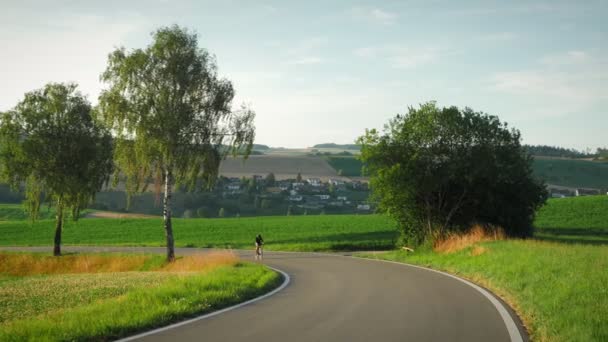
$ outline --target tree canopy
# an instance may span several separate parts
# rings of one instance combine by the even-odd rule
[[[40,89],[25,94],[25,98],[13,109],[3,114],[0,125],[0,175],[15,189],[19,189],[21,185],[25,184],[26,206],[32,219],[37,219],[41,201],[45,200],[56,203],[57,216],[54,254],[60,255],[61,234],[64,209],[71,209],[74,220],[78,218],[80,210],[86,206],[108,179],[112,169],[112,139],[108,131],[96,122],[91,113],[91,106],[84,96],[76,91],[77,86],[73,84],[57,84],[51,83]]]
[[[100,107],[105,121],[116,134],[116,146],[115,159],[118,167],[116,175],[126,175],[127,192],[131,193],[145,190],[151,178],[158,189],[164,184],[164,195],[163,208],[167,241],[167,259],[174,260],[173,237],[171,223],[171,192],[174,184],[185,184],[191,191],[201,179],[204,185],[211,186],[217,178],[220,161],[229,153],[236,154],[244,148],[247,154],[251,152],[255,131],[253,124],[254,112],[246,107],[234,112],[231,105],[235,92],[231,82],[218,76],[215,58],[205,49],[199,48],[197,35],[177,26],[173,26],[160,29],[153,33],[153,42],[145,48],[128,51],[121,47],[109,55],[107,68],[101,79],[110,85],[100,96]]]
[[[433,101],[408,110],[406,115],[398,115],[387,124],[383,133],[373,129],[368,131],[357,140],[362,146],[361,157],[371,177],[372,198],[378,202],[380,208],[398,220],[405,243],[419,244],[452,230],[468,229],[474,223],[503,227],[508,235],[529,236],[532,232],[531,224],[536,209],[543,204],[547,196],[544,184],[532,176],[532,158],[520,144],[520,132],[510,128],[496,117],[467,108],[461,110],[455,107],[439,108]]]

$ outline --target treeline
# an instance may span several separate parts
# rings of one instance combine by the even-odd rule
[[[608,153],[608,149],[598,148],[595,154],[588,151],[579,151],[575,149],[570,149],[561,147],[544,145],[523,145],[524,149],[532,155],[537,156],[553,157],[568,158],[597,158],[601,156],[605,158]]]
[[[337,149],[354,150],[360,150],[360,145],[354,144],[342,144],[328,143],[325,143],[321,144],[317,144],[312,147],[315,148],[333,148]]]

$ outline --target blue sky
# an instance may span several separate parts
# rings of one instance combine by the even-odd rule
[[[257,111],[257,142],[274,146],[303,147],[323,142],[351,143],[368,128],[381,128],[394,114],[406,112],[407,107],[431,100],[443,105],[468,106],[497,116],[522,132],[524,143],[557,145],[581,149],[608,146],[608,1],[300,1],[26,1],[0,1],[0,111],[13,107],[26,91],[39,88],[48,82],[76,81],[94,104],[102,86],[98,77],[105,67],[107,54],[115,47],[140,48],[150,43],[150,32],[160,26],[178,24],[198,31],[201,46],[216,55],[220,73],[232,80],[237,91],[236,106],[245,101]]]

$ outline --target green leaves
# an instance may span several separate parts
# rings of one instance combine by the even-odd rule
[[[218,77],[215,58],[205,50],[198,47],[197,35],[177,26],[160,28],[153,35],[153,42],[146,48],[129,51],[118,49],[109,55],[107,68],[100,78],[110,86],[100,95],[100,111],[105,122],[117,135],[116,159],[118,170],[127,177],[127,191],[132,192],[143,191],[150,179],[156,177],[159,171],[171,170],[177,184],[185,184],[193,188],[201,178],[206,185],[211,185],[217,177],[220,162],[227,152],[235,153],[245,147],[249,153],[255,136],[253,122],[256,113],[246,107],[234,112],[230,109],[235,90],[230,81]],[[223,144],[230,144],[230,149],[220,149]]]
[[[37,216],[38,210],[43,194],[50,200],[59,200],[76,213],[83,208],[107,180],[112,168],[112,141],[108,131],[97,124],[92,118],[90,105],[84,96],[77,92],[75,84],[57,84],[51,83],[40,89],[27,93],[24,99],[10,112],[4,114],[0,126],[0,156],[2,168],[2,177],[11,183],[14,188],[18,188],[21,183],[25,183],[26,199],[26,207],[34,220]]]
[[[532,177],[531,160],[520,145],[520,134],[503,123],[496,117],[467,108],[461,110],[455,107],[438,108],[433,101],[416,108],[409,108],[407,115],[398,115],[387,124],[383,135],[372,129],[357,140],[362,145],[361,158],[367,165],[374,197],[380,203],[380,207],[398,220],[411,243],[417,244],[430,237],[454,229],[464,229],[477,222],[502,226],[512,235],[530,235],[534,211],[545,201],[546,193],[543,184]]]

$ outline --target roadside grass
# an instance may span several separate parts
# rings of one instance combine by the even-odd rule
[[[48,273],[31,275],[26,272],[0,273],[0,341],[46,340],[109,340],[126,336],[141,330],[167,324],[192,316],[215,310],[250,299],[268,291],[280,284],[281,276],[261,265],[239,263],[235,254],[224,252],[215,252],[184,257],[169,265],[159,261],[164,259],[156,255],[133,256],[125,255],[70,255],[59,258],[27,253],[1,253],[2,260],[23,265],[22,260],[27,259],[29,264],[36,262],[52,266]],[[99,273],[69,273],[83,270],[79,263],[68,260],[61,265],[49,264],[45,259],[65,259],[103,259],[97,264]],[[123,264],[122,269],[130,269],[123,272],[109,271],[117,264]],[[137,262],[124,261],[133,257]],[[15,273],[28,275],[18,277]],[[62,270],[69,274],[58,274]]]
[[[264,237],[266,250],[313,251],[367,250],[392,249],[397,235],[394,221],[382,215],[310,215],[308,216],[286,216],[210,219],[174,219],[173,223],[176,246],[185,247],[253,248],[255,235],[260,234]],[[67,245],[120,245],[143,246],[164,246],[165,240],[161,219],[90,219],[65,223],[62,242]],[[49,245],[53,240],[53,222],[43,220],[33,223],[26,221],[14,221],[0,222],[0,245],[28,246]]]
[[[530,331],[532,340],[545,341],[608,341],[608,196],[551,199],[538,213],[535,221],[536,231],[534,239],[522,240],[503,240],[498,236],[495,242],[493,237],[473,232],[467,236],[456,236],[435,246],[435,250],[418,250],[409,254],[403,251],[367,254],[361,256],[404,262],[441,270],[467,278],[490,289],[508,302],[521,316]]]
[[[534,341],[608,341],[608,271],[608,247],[556,243],[528,240],[508,240],[504,241],[483,242],[453,253],[439,253],[429,250],[410,253],[399,251],[363,255],[372,258],[377,258],[419,265],[441,270],[467,278],[490,289],[508,302],[522,317]],[[483,253],[475,252],[479,248],[483,248]]]

